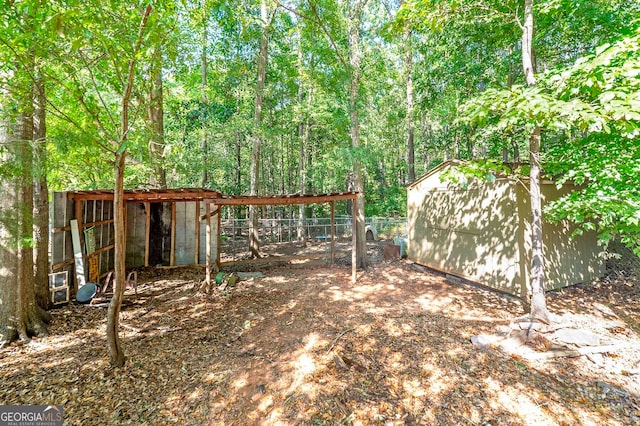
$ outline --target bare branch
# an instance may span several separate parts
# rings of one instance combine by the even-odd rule
[[[82,51],[82,49],[78,49],[79,55],[85,67],[89,73],[94,89],[103,107],[106,111],[109,118],[114,128],[118,128],[115,119],[111,113],[109,106],[105,102],[95,78],[95,75],[92,68],[88,64],[86,60],[85,56]]]
[[[328,38],[339,60],[343,65],[348,72],[349,68],[349,65],[347,61],[341,53],[334,39],[326,27],[323,23],[320,17],[315,4],[311,0],[307,0],[309,6],[313,12],[316,18],[313,22],[320,26],[320,27]]]

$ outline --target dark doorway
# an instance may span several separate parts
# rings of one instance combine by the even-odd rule
[[[170,262],[171,232],[170,228],[171,220],[171,203],[150,203],[150,224],[149,247],[149,265],[155,266],[162,265],[167,266]]]

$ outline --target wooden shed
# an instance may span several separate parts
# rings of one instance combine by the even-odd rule
[[[124,192],[126,231],[126,268],[161,265],[168,266],[205,264],[208,254],[212,262],[219,263],[219,208],[211,203],[222,196],[219,192],[205,189],[184,188],[163,190],[128,190]],[[107,190],[59,192],[53,195],[52,272],[67,270],[76,288],[87,282],[98,282],[114,267],[113,201],[113,191]]]
[[[490,180],[473,179],[456,183],[444,178],[443,173],[455,172],[461,161],[446,161],[422,176],[408,186],[408,258],[415,262],[449,274],[469,279],[497,290],[519,296],[530,295],[529,278],[531,259],[530,221],[531,213],[528,188],[528,181],[506,176],[497,176]],[[604,273],[604,265],[595,233],[585,233],[581,236],[571,237],[574,227],[567,223],[551,224],[544,222],[545,285],[548,290],[590,281]],[[541,184],[544,204],[572,190],[567,184],[559,190],[552,181],[544,180]]]
[[[335,233],[334,208],[335,201],[348,200],[354,203],[358,194],[354,192],[326,194],[298,194],[274,196],[228,196],[212,190],[190,188],[160,190],[124,190],[126,234],[125,238],[126,254],[125,263],[127,269],[145,266],[216,265],[221,267],[220,256],[221,237],[220,232],[220,210],[222,206],[283,205],[329,203],[331,208],[331,260],[333,264]],[[76,290],[87,282],[99,282],[114,268],[113,191],[107,190],[59,192],[53,193],[52,236],[52,273],[66,272]],[[352,281],[356,278],[355,237],[353,233],[352,252]]]

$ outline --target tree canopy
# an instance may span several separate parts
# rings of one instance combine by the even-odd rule
[[[266,1],[272,13],[261,122],[258,130],[261,137],[260,192],[286,193],[305,192],[343,191],[353,187],[355,161],[362,165],[366,215],[404,215],[409,158],[418,176],[445,158],[484,160],[516,159],[527,150],[527,135],[534,124],[543,129],[542,161],[544,170],[562,184],[573,182],[581,189],[547,207],[547,219],[570,219],[586,230],[597,229],[604,241],[617,236],[638,251],[640,197],[638,190],[640,108],[638,104],[638,3],[619,0],[582,2],[549,0],[535,2],[534,53],[538,85],[527,88],[520,66],[522,2],[483,0],[442,1],[428,0],[363,2],[360,31],[361,60],[358,64],[357,104],[361,143],[351,145],[349,81],[354,70],[349,62],[349,2],[338,0]],[[162,167],[169,187],[200,186],[206,174],[205,186],[227,193],[249,194],[257,67],[263,23],[259,1],[151,1],[153,11],[139,52],[134,52],[137,21],[146,1],[115,6],[111,3],[62,0],[45,3],[26,0],[3,3],[1,12],[4,28],[0,37],[3,94],[18,91],[25,81],[42,75],[47,98],[47,173],[52,190],[112,187],[112,153],[120,149],[112,143],[121,125],[116,115],[128,63],[134,53],[138,62],[132,91],[125,188],[154,186],[153,172]],[[415,157],[407,152],[406,54],[409,41],[415,101],[411,114],[415,135]],[[157,76],[162,80],[162,140],[157,142],[148,112]],[[19,75],[14,71],[31,56],[35,58],[33,72]],[[2,100],[3,115],[17,106],[6,95]],[[203,136],[209,141],[203,152]]]

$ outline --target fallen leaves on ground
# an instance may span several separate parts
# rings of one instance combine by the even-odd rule
[[[27,344],[15,344],[0,351],[0,404],[63,404],[68,424],[184,424],[188,425],[253,424],[376,424],[507,425],[640,424],[638,357],[636,349],[609,353],[594,361],[586,357],[528,360],[493,349],[478,350],[469,342],[472,335],[495,332],[523,313],[518,301],[480,288],[450,282],[437,273],[415,271],[407,261],[375,264],[351,284],[349,267],[302,263],[263,269],[265,278],[244,280],[228,291],[206,296],[196,292],[203,273],[198,269],[172,270],[142,274],[135,302],[123,309],[121,334],[128,363],[122,369],[113,369],[108,362],[105,339],[106,309],[71,304],[54,310],[50,335]],[[637,323],[630,324],[638,309],[638,286],[613,283],[564,290],[548,297],[552,313],[607,338],[638,346]]]

